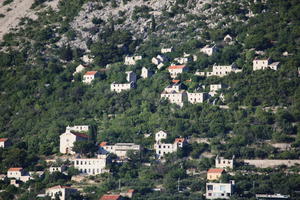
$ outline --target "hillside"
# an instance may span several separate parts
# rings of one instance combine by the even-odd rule
[[[144,147],[140,156],[131,155],[129,161],[121,164],[116,162],[109,165],[111,173],[92,178],[84,183],[71,181],[73,171],[68,174],[49,175],[12,189],[7,180],[0,181],[0,199],[31,199],[46,188],[59,184],[78,186],[86,199],[96,199],[108,192],[118,192],[118,181],[122,182],[122,190],[133,188],[137,191],[135,199],[205,199],[206,171],[214,166],[214,157],[218,155],[228,158],[234,156],[238,163],[234,170],[222,177],[223,182],[236,181],[236,187],[233,199],[255,199],[255,194],[288,194],[293,199],[299,199],[300,183],[299,166],[283,166],[265,169],[244,165],[243,160],[300,159],[300,48],[300,3],[296,0],[279,1],[215,0],[75,0],[6,0],[0,7],[0,138],[9,138],[13,145],[7,149],[0,149],[0,172],[4,175],[9,167],[22,167],[28,170],[44,170],[47,166],[44,159],[60,156],[60,136],[68,126],[87,125],[91,127],[88,152],[93,154],[93,147],[104,141],[110,143],[134,143]],[[190,142],[186,147],[166,156],[165,162],[155,159],[155,133],[162,129],[169,134],[166,142],[170,143],[179,138],[185,138]],[[187,98],[177,105],[161,97],[168,86],[174,84],[174,79],[182,84],[181,92],[187,95],[200,93],[207,97],[200,103],[193,103]],[[137,80],[131,89],[119,93],[111,91],[111,83],[125,84],[127,71],[137,73]],[[271,64],[279,62],[278,69],[253,70],[254,61],[264,59]],[[186,65],[187,70],[171,79],[168,66]],[[97,71],[97,78],[90,84],[84,84],[85,71]],[[233,71],[222,75],[214,74],[214,69],[233,66]],[[133,55],[142,57],[132,65],[124,65],[125,58]],[[152,60],[159,55],[165,59],[160,69]],[[141,74],[144,67],[153,72],[153,76],[144,79]],[[208,45],[216,49],[211,56],[203,52],[203,48]],[[73,74],[80,63],[88,67],[79,73]],[[192,168],[200,171],[200,175],[192,175],[185,173]],[[162,53],[161,48],[172,48],[172,52]],[[222,89],[212,91],[212,84]],[[181,63],[179,58],[186,59],[187,63]],[[180,181],[181,193],[176,190]],[[278,148],[283,145],[289,148]],[[34,187],[34,191],[26,190]]]

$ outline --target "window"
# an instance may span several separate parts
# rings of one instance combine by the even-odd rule
[[[207,185],[207,190],[213,190],[213,185]]]

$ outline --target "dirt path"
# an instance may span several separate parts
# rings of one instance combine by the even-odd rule
[[[15,0],[11,3],[7,5],[3,6],[2,5],[3,1],[5,0],[0,0],[0,14],[6,15],[4,17],[0,17],[0,40],[2,40],[3,36],[10,31],[10,29],[17,27],[21,18],[25,17],[29,17],[35,19],[36,17],[33,11],[29,9],[34,1],[35,0]]]

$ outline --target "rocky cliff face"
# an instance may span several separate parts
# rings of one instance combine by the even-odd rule
[[[133,33],[135,38],[147,40],[154,22],[156,25],[156,35],[162,37],[171,37],[172,34],[180,32],[180,29],[184,29],[191,25],[192,21],[187,22],[187,14],[192,15],[200,16],[204,14],[209,14],[209,11],[205,11],[203,8],[206,3],[211,3],[211,0],[205,0],[201,1],[197,0],[190,0],[185,3],[179,3],[174,0],[153,0],[149,1],[141,0],[133,0],[126,3],[120,0],[112,1],[108,3],[93,2],[89,2],[85,4],[79,14],[71,24],[72,28],[76,34],[76,37],[69,41],[67,37],[63,37],[58,43],[60,46],[67,43],[75,47],[87,50],[88,49],[86,43],[89,39],[95,41],[99,38],[99,34],[105,25],[109,23],[113,23],[115,29],[124,30],[128,30]]]

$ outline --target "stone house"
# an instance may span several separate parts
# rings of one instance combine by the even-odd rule
[[[223,157],[219,157],[219,156],[218,154],[215,160],[215,167],[217,168],[228,169],[226,168],[233,169],[234,165],[234,157],[233,155],[232,159],[226,159]]]
[[[127,65],[135,65],[137,61],[141,60],[142,58],[142,56],[126,56],[125,59],[124,64]]]
[[[11,145],[10,140],[7,138],[0,138],[0,148],[6,148]]]
[[[120,158],[123,159],[127,158],[127,152],[130,151],[134,151],[139,152],[141,149],[140,145],[139,145],[132,143],[117,143],[113,145],[109,145],[105,142],[101,142],[99,146],[100,148],[99,150],[101,154],[105,154],[112,153],[116,155]]]

